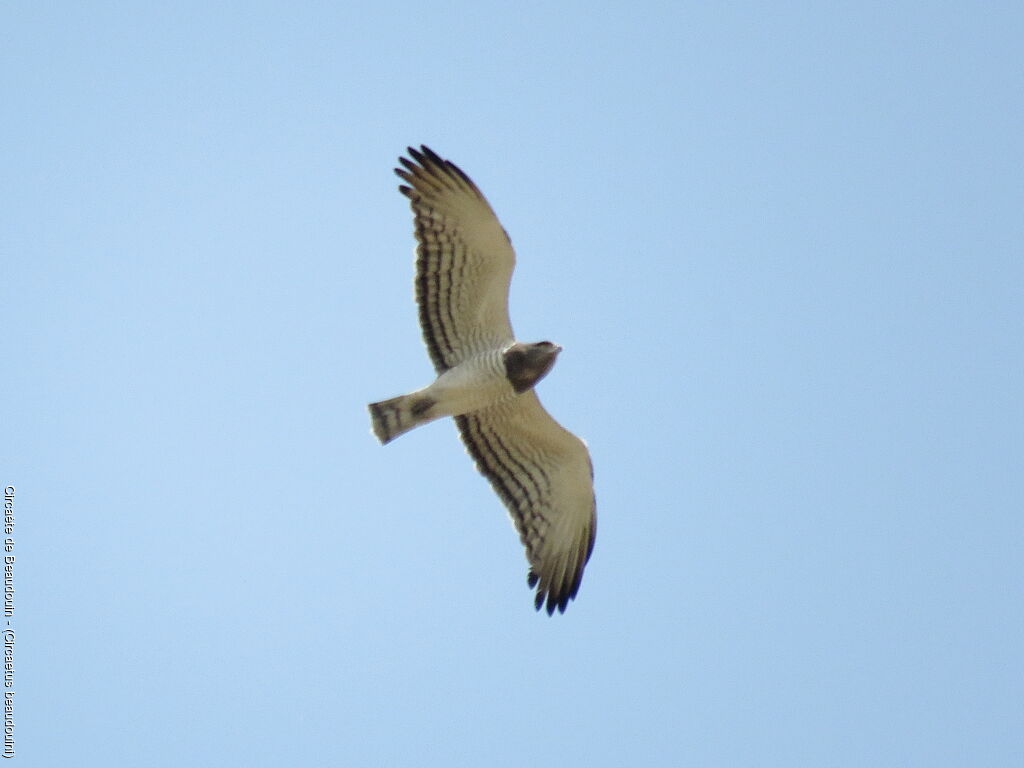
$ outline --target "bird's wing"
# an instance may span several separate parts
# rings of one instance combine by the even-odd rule
[[[592,552],[596,531],[596,511],[591,460],[585,443],[554,420],[542,406],[533,390],[484,409],[455,417],[463,439],[478,468],[487,478],[508,509],[523,543],[530,566],[529,585],[537,588],[535,605],[538,610],[546,603],[547,612],[564,611],[568,603],[577,593],[585,566]]]
[[[408,148],[410,158],[399,158],[404,168],[394,170],[408,185],[398,187],[410,200],[415,220],[415,235],[418,242],[417,257],[416,295],[424,337],[432,360],[439,373],[451,368],[481,350],[499,348],[513,342],[513,334],[508,313],[508,291],[516,258],[510,240],[486,199],[469,177],[455,165],[423,146],[420,151]]]

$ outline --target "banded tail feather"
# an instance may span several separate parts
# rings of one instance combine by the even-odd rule
[[[411,394],[400,396],[387,400],[369,404],[373,431],[383,445],[416,427],[433,420],[434,416],[427,413],[436,402],[429,397],[417,394]]]

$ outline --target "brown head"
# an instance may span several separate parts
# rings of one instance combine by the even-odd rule
[[[516,393],[522,393],[530,389],[549,372],[562,348],[548,340],[536,343],[526,343],[518,342],[509,347],[504,353],[504,361],[506,374]]]

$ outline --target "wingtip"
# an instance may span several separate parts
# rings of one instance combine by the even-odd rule
[[[407,149],[407,153],[410,158],[421,166],[425,166],[426,165],[424,153],[410,146]],[[401,162],[408,167],[410,163],[408,159],[399,157]],[[426,148],[422,145],[420,146],[424,148]]]
[[[463,186],[477,196],[483,198],[482,194],[468,175],[461,168],[451,161],[445,159],[425,144],[421,144],[418,150],[411,146],[407,147],[407,156],[400,156],[399,161],[411,176],[421,180],[427,177],[432,177],[443,182],[447,179]],[[395,172],[401,177],[409,181],[413,181],[410,177],[404,176],[401,169],[396,168]]]
[[[569,603],[576,595],[576,589],[557,591],[548,590],[541,586],[534,597],[534,609],[539,612],[543,609],[550,616],[554,615],[556,610],[563,615]],[[531,569],[528,574],[527,579],[528,585],[531,589],[537,587],[539,576]],[[574,586],[578,587],[578,580]]]
[[[433,163],[442,166],[447,162],[441,158],[438,154],[425,145],[421,145],[422,154]]]
[[[539,612],[543,606],[548,616],[553,616],[556,610],[560,614],[564,614],[570,598],[566,597],[556,600],[553,594],[547,595],[545,606],[545,595],[541,592],[535,600],[535,609]]]

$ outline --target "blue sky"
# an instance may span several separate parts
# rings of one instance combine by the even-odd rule
[[[0,273],[3,287],[0,480],[16,490],[16,750],[22,765],[811,766],[1004,766],[1024,758],[1024,352],[1024,11],[1018,3],[437,3],[92,3],[8,3],[0,13]],[[510,304],[520,338],[557,340],[566,350],[538,390],[547,407],[590,444],[596,471],[599,537],[578,598],[561,617],[534,613],[523,554],[500,503],[465,454],[452,423],[435,423],[382,448],[371,436],[365,404],[425,385],[432,378],[412,299],[412,218],[391,171],[404,147],[422,142],[461,165],[487,194],[519,251]]]

